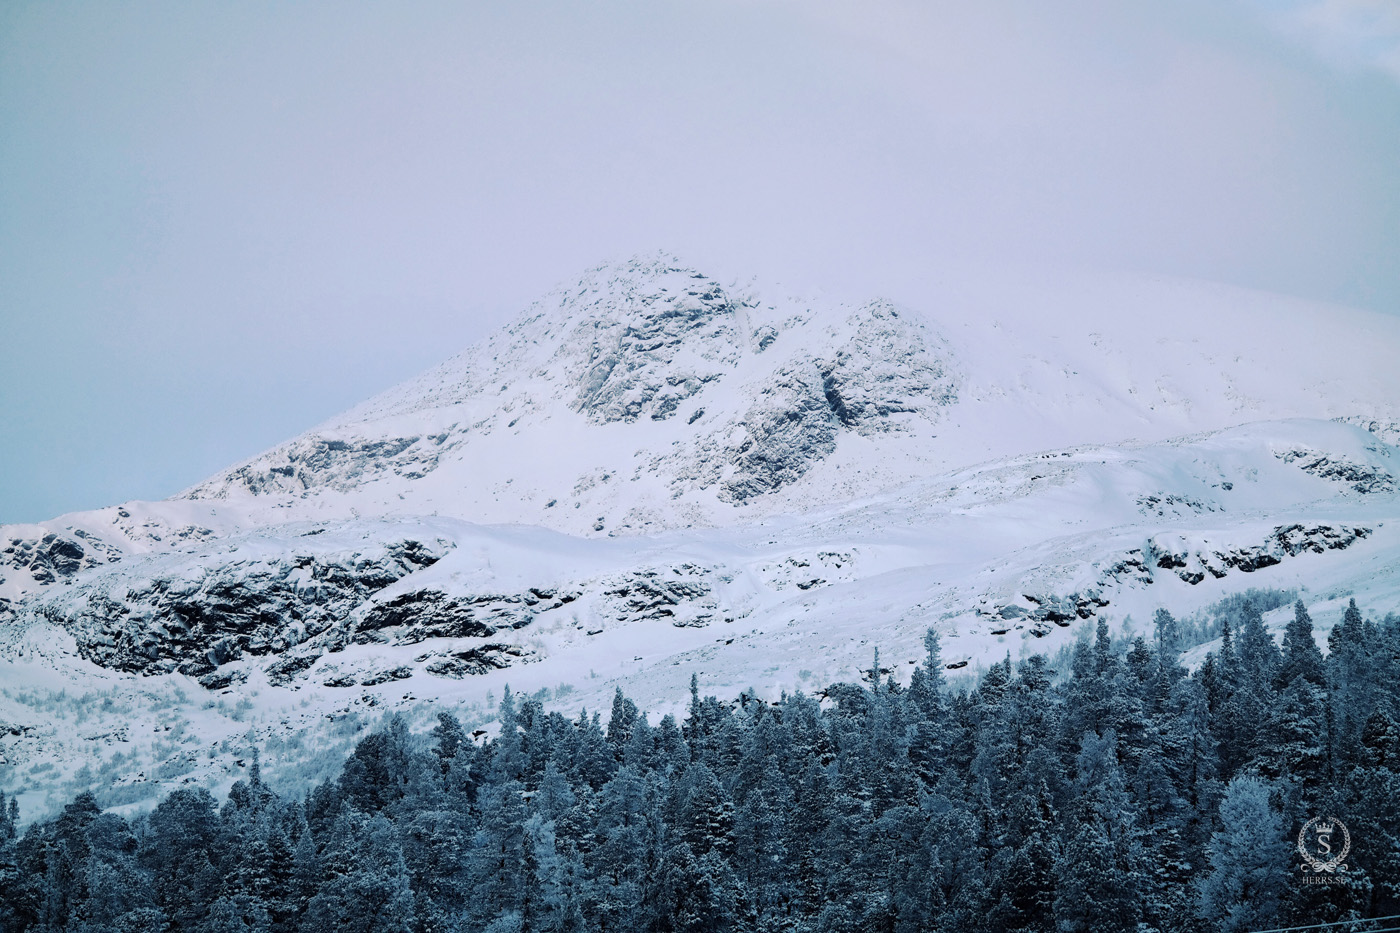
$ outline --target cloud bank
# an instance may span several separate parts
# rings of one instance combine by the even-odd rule
[[[1304,0],[1304,2],[1274,3],[1260,8],[1274,18],[1280,28],[1298,41],[1305,43],[1335,63],[1345,66],[1374,68],[1400,82],[1400,4],[1392,0]]]

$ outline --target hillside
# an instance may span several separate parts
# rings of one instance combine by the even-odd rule
[[[1065,284],[1057,291],[1010,281],[935,296],[923,313],[880,300],[848,305],[715,281],[664,256],[596,269],[538,302],[517,321],[450,361],[165,502],[135,502],[0,531],[0,783],[25,786],[29,798],[121,775],[130,801],[178,779],[226,781],[246,734],[275,742],[269,766],[301,774],[388,708],[411,712],[434,696],[482,723],[506,684],[573,710],[604,706],[618,686],[659,713],[697,672],[713,693],[812,691],[866,666],[875,647],[895,673],[914,663],[927,627],[941,631],[950,674],[974,671],[1004,657],[1058,652],[1098,618],[1141,632],[1159,605],[1185,615],[1252,587],[1299,592],[1324,633],[1351,597],[1380,613],[1400,606],[1400,413],[1400,321],[1220,288],[1122,279]]]

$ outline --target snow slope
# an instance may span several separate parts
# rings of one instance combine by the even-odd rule
[[[1397,321],[1202,286],[1122,280],[1060,286],[1005,282],[976,293],[950,287],[925,316],[881,301],[852,305],[762,295],[755,285],[723,285],[664,256],[599,269],[550,296],[478,347],[164,503],[134,503],[0,531],[0,783],[25,786],[31,798],[92,784],[132,802],[180,779],[225,781],[253,732],[274,767],[303,776],[380,712],[438,698],[483,722],[506,683],[573,709],[603,707],[619,685],[648,709],[665,711],[695,671],[716,695],[817,688],[867,665],[875,646],[893,671],[913,662],[926,627],[941,629],[950,668],[969,671],[1007,654],[1054,653],[1097,617],[1142,628],[1158,605],[1184,613],[1250,587],[1299,588],[1324,629],[1352,594],[1373,613],[1400,608],[1400,451],[1395,450]]]

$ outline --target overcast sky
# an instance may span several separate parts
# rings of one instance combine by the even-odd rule
[[[34,520],[129,499],[165,497],[450,355],[554,285],[600,261],[662,246],[719,272],[747,271],[852,295],[879,293],[919,306],[930,293],[929,269],[970,258],[1127,268],[1209,279],[1390,311],[1400,308],[1400,3],[1395,0],[1097,0],[937,2],[337,3],[8,3],[0,4],[0,522]]]

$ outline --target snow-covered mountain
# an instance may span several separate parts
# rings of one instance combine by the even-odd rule
[[[894,670],[917,656],[921,632],[938,626],[954,669],[1061,647],[1086,619],[1147,620],[1158,605],[1185,613],[1251,586],[1300,589],[1324,628],[1350,595],[1380,611],[1400,606],[1400,368],[1400,320],[1208,286],[1123,279],[950,288],[919,311],[877,300],[849,305],[717,281],[664,255],[595,269],[462,355],[165,502],[137,502],[0,531],[0,769],[0,783],[40,790],[104,781],[139,764],[148,782],[222,777],[250,727],[289,768],[347,732],[337,723],[432,696],[486,713],[505,684],[596,710],[618,685],[653,710],[673,703],[694,671],[718,694],[817,688],[866,664],[876,646]]]
[[[878,492],[915,477],[1054,447],[1154,440],[1273,418],[1359,416],[1400,423],[1400,374],[1388,353],[1400,344],[1400,319],[1276,300],[1229,289],[1147,281],[1068,283],[1048,295],[1037,282],[991,294],[936,296],[921,313],[879,300],[851,305],[718,282],[665,256],[601,267],[541,300],[514,323],[444,364],[184,493],[185,497],[240,505],[261,522],[297,517],[442,514],[481,522],[530,524],[586,536],[737,524]]]
[[[933,326],[880,300],[854,307],[765,300],[751,289],[726,286],[664,257],[601,268],[538,303],[519,320],[439,367],[190,490],[184,496],[242,505],[261,518],[293,514],[453,514],[479,521],[535,524],[581,535],[644,533],[679,527],[726,524],[812,502],[814,486],[829,500],[830,483],[848,466],[866,464],[861,476],[842,477],[843,494],[878,489],[912,475],[911,465],[929,454],[929,439],[959,395],[951,354]],[[891,465],[876,450],[899,457]]]

